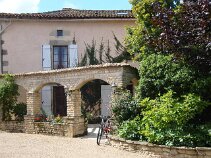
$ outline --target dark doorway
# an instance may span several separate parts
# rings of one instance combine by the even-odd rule
[[[57,115],[63,116],[67,116],[67,109],[66,98],[64,90],[64,87],[62,86],[54,86],[53,89],[53,112],[54,116],[59,116]]]

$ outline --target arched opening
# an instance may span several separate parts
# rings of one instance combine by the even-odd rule
[[[65,91],[64,86],[58,83],[49,83],[42,86],[39,91],[41,95],[41,113],[47,117],[53,116],[51,117],[58,116],[67,116],[67,107]]]
[[[110,85],[106,82],[102,80],[98,79],[97,79],[89,81],[80,88],[82,101],[82,112],[88,121],[88,123],[98,123],[100,114],[101,115],[106,116],[108,116],[111,114],[110,103],[112,89]]]

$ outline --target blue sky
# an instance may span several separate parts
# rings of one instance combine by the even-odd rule
[[[129,4],[128,0],[0,0],[0,12],[15,13],[24,13],[37,12],[41,12],[57,10],[64,8],[84,9],[101,9],[105,10],[126,9],[131,9],[131,5]]]
[[[107,10],[112,9],[110,10],[117,9],[130,9],[131,7],[128,1],[128,0],[41,0],[39,6],[39,11],[54,10],[60,9],[66,7],[78,9],[103,9]],[[50,3],[48,2],[50,1]]]

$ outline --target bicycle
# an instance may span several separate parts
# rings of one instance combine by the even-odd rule
[[[101,116],[101,121],[98,132],[97,137],[97,145],[100,145],[100,142],[103,135],[105,135],[105,138],[108,139],[108,135],[111,130],[111,118],[108,116]]]

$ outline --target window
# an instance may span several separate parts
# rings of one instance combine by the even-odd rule
[[[53,49],[53,69],[58,69],[67,68],[68,66],[68,46],[54,46]]]
[[[57,30],[57,36],[63,36],[63,30]]]

